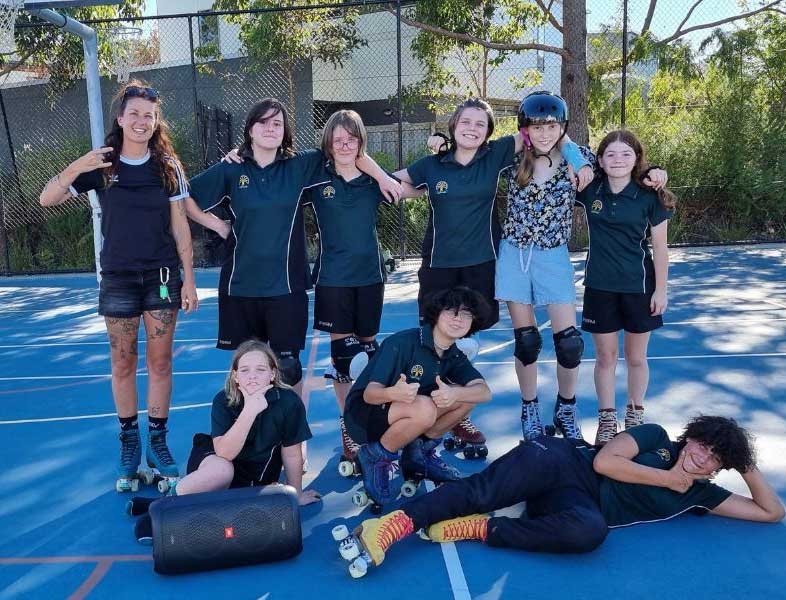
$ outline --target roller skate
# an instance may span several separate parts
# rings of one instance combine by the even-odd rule
[[[624,426],[626,430],[644,423],[644,407],[628,404],[626,407],[624,421]]]
[[[344,418],[340,417],[340,429],[342,441],[342,455],[338,467],[339,474],[344,477],[359,476],[361,473],[359,464],[357,458],[357,452],[360,445],[353,441],[346,430]]]
[[[396,510],[382,517],[365,520],[350,534],[346,525],[340,525],[333,528],[332,533],[334,540],[339,542],[339,552],[342,557],[349,562],[349,573],[354,578],[359,578],[365,576],[371,566],[378,567],[384,560],[386,551],[393,543],[402,539],[413,532],[414,528],[412,521],[402,510]]]
[[[485,541],[487,537],[488,522],[490,517],[485,514],[474,514],[471,515],[459,517],[438,522],[428,527],[426,531],[426,536],[430,541],[442,543],[466,540],[478,540]]]
[[[471,421],[467,415],[454,427],[445,439],[443,444],[446,450],[451,451],[455,449],[462,449],[465,459],[484,459],[488,454],[488,449],[486,445],[486,437]]]
[[[600,409],[598,415],[598,429],[596,433],[595,444],[597,446],[602,446],[609,442],[618,432],[618,419],[616,409]]]
[[[526,401],[522,399],[521,418],[521,423],[523,438],[525,442],[544,434],[544,429],[539,412],[539,405],[537,397],[531,401]]]
[[[415,495],[421,482],[426,479],[438,484],[459,479],[461,475],[458,470],[444,462],[436,453],[436,449],[441,439],[426,439],[419,437],[405,447],[402,453],[400,464],[402,475],[405,480],[401,487],[401,495],[408,498]]]
[[[166,494],[170,489],[174,487],[179,477],[179,473],[178,468],[168,448],[166,441],[166,429],[160,430],[150,430],[149,435],[148,444],[146,450],[146,461],[151,470],[146,473],[146,483],[151,484],[155,483],[158,489],[162,494]]]
[[[121,431],[119,436],[121,447],[121,453],[118,468],[118,477],[116,483],[116,492],[137,492],[139,488],[141,475],[139,469],[141,458],[141,447],[139,431],[138,428],[126,431]]]
[[[393,463],[398,457],[398,453],[388,452],[378,441],[370,444],[362,445],[357,452],[357,458],[363,478],[363,487],[354,494],[352,500],[355,505],[361,507],[370,504],[370,509],[373,514],[379,514],[382,509],[382,505],[391,499],[390,488],[390,480],[395,467]]]
[[[549,429],[546,433],[553,436],[557,431],[565,438],[583,440],[582,433],[578,422],[575,398],[570,402],[558,395],[554,408],[553,419],[554,430]]]

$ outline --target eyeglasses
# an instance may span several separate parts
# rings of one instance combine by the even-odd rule
[[[358,138],[352,137],[345,140],[333,139],[332,144],[333,148],[337,149],[341,149],[345,147],[349,149],[354,149],[358,147],[359,142]]]
[[[155,88],[149,87],[144,87],[132,85],[127,87],[124,92],[124,98],[133,97],[138,97],[151,100],[157,100],[159,97],[159,92]]]
[[[450,316],[454,318],[458,318],[463,321],[471,321],[474,317],[473,313],[468,310],[459,310],[457,311],[449,310],[445,312],[447,312]]]

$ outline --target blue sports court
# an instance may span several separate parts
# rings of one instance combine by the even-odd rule
[[[489,548],[477,542],[437,545],[413,537],[393,546],[382,566],[358,581],[351,578],[331,536],[331,527],[344,522],[351,528],[370,514],[352,505],[351,495],[361,481],[338,476],[339,436],[335,396],[321,373],[329,363],[329,337],[315,331],[302,355],[309,420],[314,436],[308,445],[309,470],[303,484],[322,493],[323,502],[302,508],[303,553],[291,561],[167,578],[153,573],[150,549],[136,544],[124,506],[129,495],[114,492],[118,428],[111,398],[108,343],[103,320],[96,314],[97,294],[94,274],[8,278],[0,281],[0,581],[0,598],[267,598],[342,597],[383,599],[400,597],[512,599],[552,596],[605,600],[612,596],[628,598],[784,598],[786,526],[748,523],[715,517],[680,517],[664,523],[614,530],[599,549],[587,555],[541,555]],[[786,245],[672,249],[666,326],[653,334],[649,349],[651,377],[647,400],[647,420],[660,423],[675,437],[688,418],[699,413],[733,416],[757,435],[760,468],[784,500],[786,493]],[[215,349],[217,269],[196,274],[201,301],[199,312],[180,316],[176,332],[170,446],[183,472],[194,432],[209,431],[210,401],[223,382],[231,355]],[[505,309],[499,324],[479,336],[481,351],[476,363],[491,387],[494,399],[473,412],[473,420],[489,438],[489,462],[515,445],[520,438],[519,395],[513,366],[511,325]],[[405,263],[389,278],[381,337],[417,324],[415,263]],[[593,439],[597,421],[592,371],[594,351],[589,334],[577,393],[585,437]],[[556,391],[551,333],[544,313],[539,313],[545,341],[541,361],[539,392],[544,413],[551,411]],[[482,468],[486,463],[443,452],[449,462],[467,474]],[[738,474],[723,472],[716,481],[738,493],[747,492]],[[618,368],[617,407],[624,406],[625,363]],[[573,255],[580,292],[584,256]],[[144,379],[140,380],[140,408],[144,408]],[[144,354],[140,350],[140,372],[144,378]],[[149,486],[146,496],[159,493]]]

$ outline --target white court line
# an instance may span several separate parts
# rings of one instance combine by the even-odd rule
[[[117,412],[110,413],[92,414],[61,417],[53,417],[29,419],[12,420],[0,421],[0,425],[7,425],[33,423],[55,422],[94,419],[108,417],[117,417]],[[207,403],[203,403],[170,407],[170,412],[173,411],[212,406],[212,402]],[[138,411],[140,415],[147,413],[147,409]]]
[[[748,354],[724,354],[690,355],[654,356],[647,356],[647,360],[673,360],[696,359],[745,358],[776,357],[786,357],[786,353],[752,353]],[[515,361],[477,361],[473,364],[480,365],[500,365],[513,364]],[[582,358],[582,362],[592,363],[596,360],[592,358]],[[538,363],[556,363],[556,360],[540,360],[539,358]],[[624,362],[624,357],[619,357],[618,362]]]
[[[439,543],[447,570],[450,583],[453,594],[454,600],[471,600],[471,596],[463,569],[455,547],[455,543],[451,542]],[[428,480],[424,482],[427,492],[434,491],[434,484]]]

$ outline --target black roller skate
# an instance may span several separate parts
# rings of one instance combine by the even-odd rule
[[[151,430],[149,433],[149,438],[146,450],[146,460],[150,470],[147,474],[146,479],[148,484],[153,483],[157,484],[158,490],[165,494],[176,485],[179,475],[178,467],[171,454],[167,445],[166,438],[167,429]]]
[[[560,433],[565,438],[584,440],[582,434],[578,420],[577,410],[575,398],[569,401],[558,395],[554,408],[553,419],[554,429]],[[547,431],[549,435],[553,434]]]
[[[421,482],[427,479],[437,484],[459,479],[461,475],[458,470],[444,462],[435,452],[442,439],[427,439],[419,437],[405,447],[402,453],[400,464],[404,482],[401,487],[401,493],[405,498],[414,496]]]
[[[544,434],[544,429],[539,412],[539,405],[537,397],[531,401],[526,401],[522,399],[521,418],[522,435],[524,440],[527,441]]]
[[[626,430],[644,423],[644,407],[636,405],[628,404],[626,407],[624,421],[624,426]]]
[[[451,451],[455,449],[459,449],[463,450],[464,457],[468,459],[484,459],[488,454],[488,449],[486,445],[486,437],[471,421],[469,417],[465,417],[455,426],[444,440],[443,444],[446,450]]]

